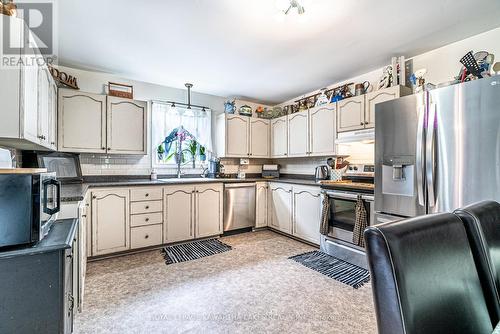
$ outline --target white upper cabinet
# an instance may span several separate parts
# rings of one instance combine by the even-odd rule
[[[249,127],[250,131],[250,145],[249,156],[256,158],[266,158],[270,157],[270,121],[265,119],[254,118],[250,118],[250,122]]]
[[[303,111],[301,112],[295,113],[288,116],[288,157],[303,157],[309,154],[309,111]]]
[[[284,116],[271,120],[271,155],[274,159],[274,157],[287,157],[288,153],[287,142],[288,131],[287,130],[287,116]]]
[[[139,154],[143,155],[147,154],[147,102],[131,100],[84,92],[67,89],[60,89],[59,94],[59,102],[58,143],[59,151],[72,152],[100,153]]]
[[[399,85],[380,90],[375,91],[364,95],[348,98],[337,102],[337,132],[342,132],[353,131],[368,128],[373,128],[375,125],[375,104],[395,99],[412,93],[411,89],[407,87]]]
[[[107,153],[132,154],[147,154],[147,103],[145,102],[107,96]]]
[[[106,95],[101,95],[88,93],[67,89],[59,89],[59,110],[58,143],[59,151],[70,152],[79,152],[102,153],[106,153]]]
[[[266,158],[270,157],[270,145],[269,120],[248,117],[239,115],[227,114],[222,114],[217,117],[216,130],[216,141],[217,155],[220,157],[245,157]]]
[[[345,99],[337,102],[337,132],[341,132],[352,131],[366,128],[365,127],[365,122],[364,118],[365,114],[365,95],[361,95]]]
[[[55,85],[46,65],[40,63],[42,57],[31,39],[30,47],[25,49],[26,53],[22,58],[24,63],[8,68],[2,69],[0,77],[0,96],[2,115],[2,120],[0,124],[0,144],[14,148],[43,150],[54,149],[56,145],[51,145],[52,131],[50,118],[54,106],[51,102],[50,92]],[[10,28],[9,37],[11,41],[18,39],[19,43],[26,45],[30,40],[30,34],[23,34],[24,21],[14,17],[0,16],[1,24],[9,24]],[[4,36],[0,36],[1,41]]]
[[[366,128],[373,128],[375,125],[375,104],[379,103],[392,100],[412,93],[411,89],[407,87],[403,86],[395,86],[369,93],[366,96],[365,122]]]
[[[249,154],[249,130],[248,126],[249,122],[249,117],[245,116],[233,115],[226,115],[226,152],[225,156],[230,157],[247,157]]]
[[[335,107],[335,103],[322,106],[316,107],[309,110],[310,140],[309,149],[310,155],[331,155],[335,154],[335,142],[336,132],[335,119],[336,112]]]

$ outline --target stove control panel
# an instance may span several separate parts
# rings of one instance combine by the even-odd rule
[[[352,164],[350,165],[349,165],[345,173],[347,175],[372,176],[371,177],[375,176],[374,175],[374,165]]]

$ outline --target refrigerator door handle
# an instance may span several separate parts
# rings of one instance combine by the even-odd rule
[[[416,170],[417,186],[417,190],[418,202],[420,206],[425,206],[424,193],[424,157],[423,159],[424,151],[423,145],[424,137],[424,132],[425,112],[425,108],[423,105],[418,107],[418,123],[416,143]]]
[[[428,128],[427,136],[426,141],[426,177],[428,193],[428,197],[429,207],[434,207],[436,203],[435,188],[435,148],[436,114],[436,103],[430,103],[429,113]]]

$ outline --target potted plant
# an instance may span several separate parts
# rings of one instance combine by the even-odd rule
[[[158,145],[157,150],[157,156],[159,161],[163,161],[165,152],[165,150],[163,146],[163,142],[162,144]]]
[[[196,140],[195,139],[191,139],[188,145],[188,152],[190,153],[192,162],[193,164],[193,168],[195,168],[196,157],[198,148],[198,144]]]
[[[200,145],[199,152],[200,161],[204,162],[205,160],[206,162],[206,151],[205,147]]]

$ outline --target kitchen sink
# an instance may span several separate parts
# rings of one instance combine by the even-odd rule
[[[208,178],[203,178],[199,177],[201,178],[169,178],[159,179],[156,181],[167,183],[189,183],[208,182],[212,182],[215,180]]]

